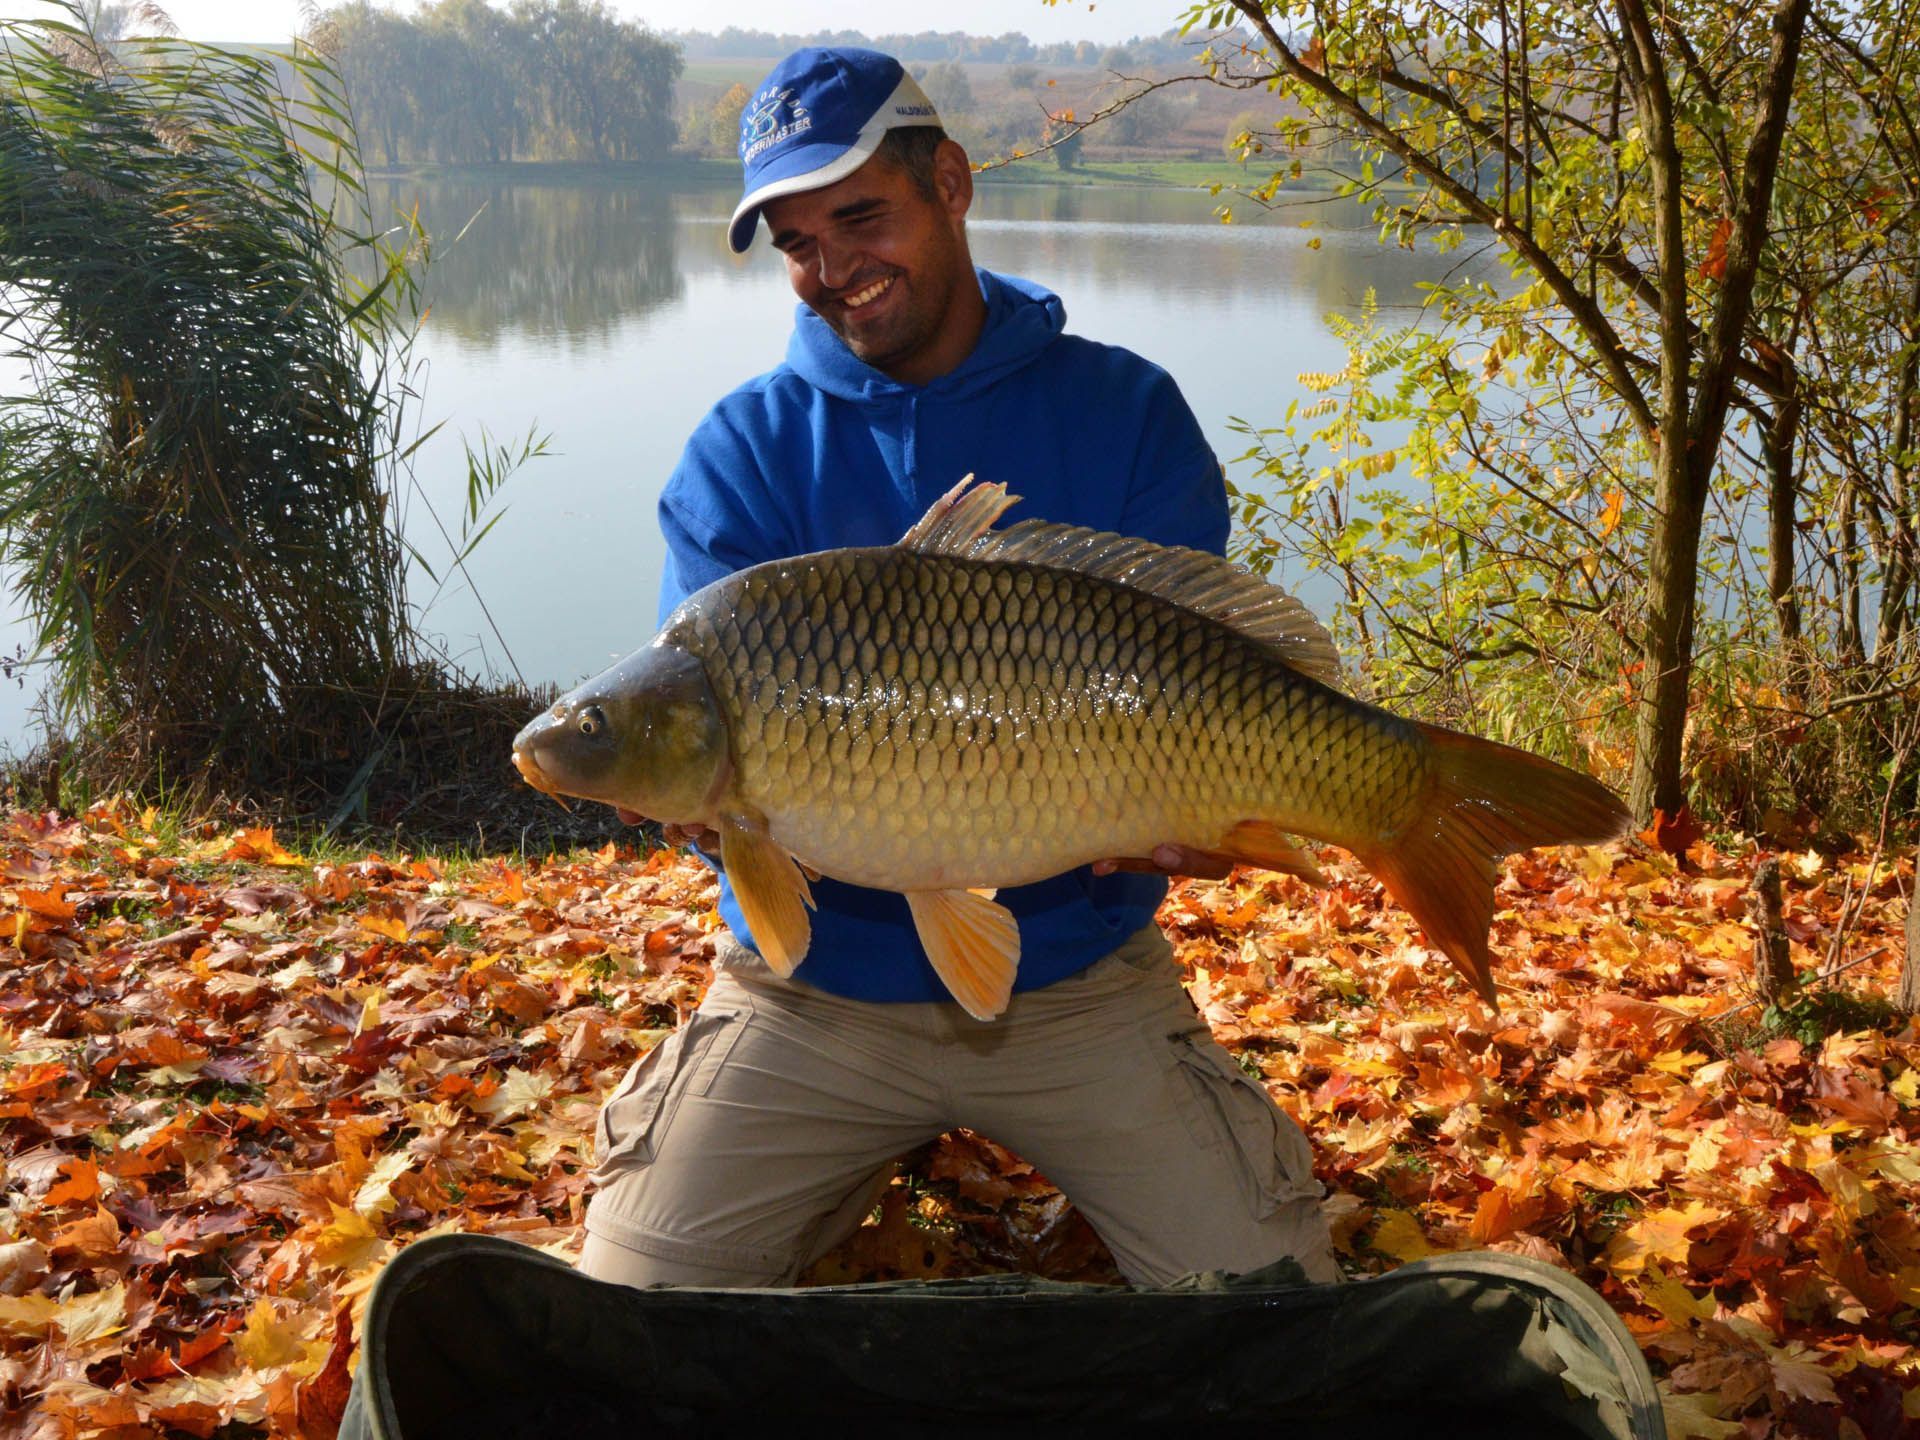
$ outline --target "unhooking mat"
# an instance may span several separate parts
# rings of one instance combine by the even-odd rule
[[[1374,1278],[1333,1286],[1301,1285],[1290,1261],[1246,1276],[1199,1275],[1168,1289],[1127,1289],[1005,1277],[807,1289],[622,1288],[582,1277],[560,1260],[493,1236],[446,1235],[412,1244],[388,1265],[374,1286],[341,1440],[626,1440],[658,1434],[723,1433],[766,1424],[873,1425],[880,1434],[1215,1433],[1293,1440],[1436,1440],[1457,1436],[1568,1440],[1666,1440],[1656,1392],[1644,1360],[1616,1315],[1583,1283],[1545,1264],[1490,1251],[1435,1257]]]

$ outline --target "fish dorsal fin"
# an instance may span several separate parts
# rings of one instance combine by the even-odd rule
[[[947,492],[908,530],[899,543],[902,547],[933,554],[949,553],[984,534],[999,516],[1016,503],[1019,497],[1007,496],[1005,485],[996,483],[975,484],[971,472]]]
[[[901,545],[923,553],[952,555],[981,560],[1014,561],[1081,572],[1140,590],[1220,622],[1268,646],[1296,670],[1329,684],[1338,683],[1339,661],[1331,636],[1303,603],[1280,588],[1217,555],[1101,531],[1031,519],[996,532],[988,528],[1014,501],[1000,484],[972,485],[970,476],[939,500],[902,540]]]

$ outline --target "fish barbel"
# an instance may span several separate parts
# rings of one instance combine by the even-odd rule
[[[928,960],[960,1005],[984,1020],[1005,1009],[1020,951],[1015,919],[990,892],[1043,879],[1102,858],[1145,856],[1167,843],[1248,864],[1317,877],[1294,834],[1336,844],[1356,855],[1490,1003],[1494,997],[1488,947],[1498,857],[1537,845],[1604,841],[1626,830],[1628,815],[1614,794],[1584,775],[1523,751],[1394,715],[1339,691],[1332,639],[1296,599],[1214,555],[1040,521],[990,528],[1014,499],[968,477],[893,546],[831,550],[758,565],[719,580],[685,600],[648,646],[562,698],[516,737],[513,762],[536,788],[611,803],[663,822],[718,830],[722,860],[761,956],[783,977],[805,958],[810,940],[808,869],[855,884],[904,892]]]

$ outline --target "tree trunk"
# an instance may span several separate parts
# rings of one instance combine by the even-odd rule
[[[1791,681],[1796,671],[1801,622],[1795,589],[1795,523],[1797,507],[1796,452],[1802,405],[1796,394],[1778,397],[1762,439],[1769,482],[1769,544],[1768,591],[1776,614],[1786,672]]]
[[[1691,665],[1700,529],[1745,341],[1759,259],[1769,236],[1769,212],[1810,0],[1776,0],[1764,96],[1741,170],[1718,299],[1698,349],[1697,375],[1688,321],[1687,264],[1681,228],[1685,175],[1675,136],[1674,107],[1655,21],[1640,0],[1616,0],[1628,43],[1623,53],[1646,146],[1660,299],[1660,395],[1654,526],[1650,538],[1646,616],[1642,637],[1642,686],[1636,720],[1630,806],[1643,822],[1657,810],[1675,813],[1687,800],[1681,764]]]
[[[1684,167],[1678,148],[1664,56],[1650,18],[1637,0],[1623,0],[1620,8],[1626,36],[1629,82],[1645,141],[1654,221],[1654,250],[1658,265],[1660,360],[1653,527],[1650,534],[1639,697],[1629,803],[1637,819],[1648,823],[1656,810],[1676,813],[1686,801],[1682,777],[1682,744],[1687,713],[1700,532],[1711,466],[1689,457],[1693,347],[1683,233]]]
[[[1755,981],[1760,998],[1768,1005],[1777,1005],[1793,991],[1796,981],[1790,958],[1790,947],[1782,916],[1783,905],[1778,857],[1769,856],[1760,861],[1754,872],[1749,899],[1754,927],[1754,959]]]
[[[1882,611],[1873,655],[1883,671],[1897,664],[1913,601],[1912,590],[1920,564],[1920,553],[1916,553],[1916,530],[1920,530],[1908,453],[1913,445],[1916,422],[1920,418],[1920,338],[1920,275],[1916,275],[1909,305],[1907,349],[1898,372],[1892,401],[1895,420],[1891,443],[1893,461],[1890,472],[1891,533],[1883,586]]]
[[[1908,1014],[1920,1014],[1920,848],[1916,848],[1916,881],[1914,889],[1909,895],[1906,925],[1906,951],[1897,999],[1899,1007]]]

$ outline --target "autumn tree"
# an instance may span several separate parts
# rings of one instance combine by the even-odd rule
[[[482,0],[437,0],[409,18],[361,0],[350,0],[323,13],[314,29],[344,72],[360,123],[378,141],[381,158],[390,165],[407,158],[458,162],[541,158],[631,162],[665,155],[675,138],[670,99],[682,65],[677,47],[643,26],[623,19],[600,0],[519,0],[505,13]]]
[[[1902,676],[1912,525],[1911,285],[1910,119],[1912,20],[1890,7],[1815,9],[1813,0],[1781,0],[1761,11],[1693,3],[1656,12],[1633,0],[1571,10],[1500,0],[1441,10],[1235,0],[1191,9],[1188,24],[1242,22],[1246,46],[1215,43],[1206,58],[1213,83],[1283,96],[1263,128],[1278,166],[1250,198],[1268,204],[1303,165],[1325,154],[1401,242],[1493,243],[1506,258],[1509,285],[1459,278],[1435,288],[1430,310],[1443,326],[1375,337],[1358,362],[1400,372],[1400,390],[1373,396],[1369,418],[1412,427],[1399,451],[1354,460],[1336,479],[1378,480],[1390,470],[1456,494],[1448,515],[1388,500],[1400,530],[1369,537],[1385,588],[1422,545],[1428,568],[1415,579],[1458,606],[1446,627],[1420,606],[1372,616],[1434,665],[1521,656],[1577,674],[1587,696],[1625,675],[1632,705],[1631,796],[1643,818],[1687,804],[1686,721],[1701,627],[1723,625],[1725,604],[1703,618],[1697,597],[1744,594],[1739,555],[1751,541],[1737,513],[1756,489],[1772,510],[1766,599],[1786,649],[1804,655],[1802,612],[1826,582],[1840,629],[1864,583],[1891,579],[1876,692]],[[1822,581],[1796,496],[1834,527],[1840,573]],[[1779,700],[1776,716],[1808,713],[1780,668],[1740,683]],[[1583,631],[1582,654],[1556,653],[1554,627]]]
[[[712,150],[721,155],[732,155],[739,144],[742,112],[751,96],[746,84],[736,81],[712,106],[706,114],[707,141]]]

